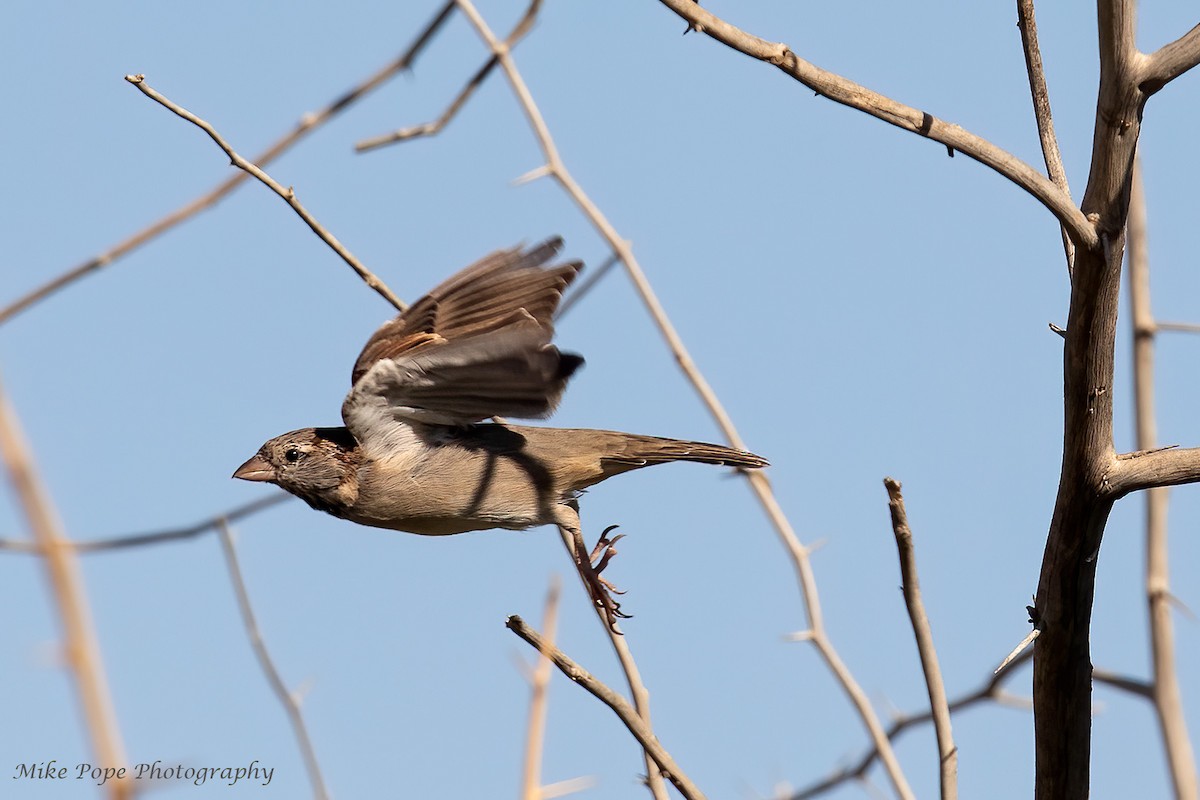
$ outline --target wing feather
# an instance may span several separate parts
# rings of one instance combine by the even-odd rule
[[[354,367],[352,388],[343,405],[343,418],[359,440],[396,421],[450,425],[469,424],[495,415],[542,419],[552,413],[572,373],[583,363],[580,356],[561,353],[552,343],[553,319],[563,292],[583,267],[578,261],[546,266],[562,246],[557,237],[523,252],[520,247],[495,252],[452,276],[396,318],[386,323],[368,340]]]

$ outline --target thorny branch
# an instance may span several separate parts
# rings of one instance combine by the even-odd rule
[[[922,110],[908,106],[803,60],[785,44],[768,42],[725,21],[691,0],[659,0],[669,9],[688,22],[691,27],[744,54],[776,67],[815,92],[843,105],[859,110],[890,124],[941,143],[984,164],[1025,190],[1057,217],[1077,246],[1093,249],[1099,246],[1099,237],[1095,227],[1061,189],[1031,166],[993,143],[954,124],[945,122]]]

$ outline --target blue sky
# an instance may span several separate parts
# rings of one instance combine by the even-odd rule
[[[659,3],[549,3],[516,57],[571,172],[634,248],[678,330],[752,449],[770,458],[774,490],[803,540],[823,543],[813,560],[830,637],[881,713],[921,708],[926,696],[903,602],[882,477],[903,481],[927,605],[951,697],[976,687],[1025,632],[1057,481],[1061,436],[1061,344],[1046,323],[1065,324],[1067,285],[1056,224],[1035,201],[976,162],[822,99],[775,71],[692,34]],[[225,202],[0,328],[0,371],[69,535],[82,539],[187,525],[270,491],[227,476],[267,438],[299,426],[335,423],[355,355],[389,310],[265,187],[247,183]],[[560,642],[568,654],[615,686],[621,675],[551,529],[430,539],[356,527],[291,502],[236,525],[242,566],[265,638],[288,685],[308,687],[303,707],[328,784],[336,798],[516,796],[528,690],[512,659],[531,654],[502,624],[514,612],[536,621],[551,574],[565,577]],[[8,250],[0,281],[0,305],[108,247],[228,176],[228,162],[206,137],[123,82],[130,72],[212,123],[247,157],[399,53],[435,10],[435,4],[232,4],[16,5],[0,31],[4,125],[0,214]],[[746,486],[718,468],[676,464],[613,479],[582,498],[589,534],[616,522],[628,536],[611,571],[635,617],[623,626],[650,691],[658,737],[710,797],[753,797],[816,780],[866,747],[862,728],[811,647],[782,640],[805,620],[790,565]],[[305,140],[268,170],[401,296],[412,300],[458,268],[496,248],[561,233],[569,254],[596,266],[608,255],[599,236],[551,182],[511,185],[541,157],[505,82],[495,74],[442,136],[356,156],[354,141],[435,117],[486,55],[464,19],[454,20],[416,66]],[[161,798],[305,796],[309,787],[293,738],[247,644],[216,537],[84,557],[83,571],[129,760],[237,767],[256,759],[276,770],[270,787],[163,785]],[[1040,166],[1013,4],[706,4],[706,8],[825,67],[978,133]],[[678,372],[624,276],[615,270],[559,327],[559,344],[588,357],[553,424],[716,440],[720,435]],[[71,685],[53,655],[60,632],[41,565],[31,556],[0,553],[0,780],[23,761],[91,761]],[[1151,99],[1143,132],[1155,314],[1162,319],[1197,320],[1193,247],[1197,76],[1191,74]],[[544,779],[597,776],[591,798],[638,797],[639,750],[612,713],[560,677],[552,683]],[[1092,656],[1098,668],[1147,675],[1139,497],[1118,504],[1100,555]],[[1094,22],[1088,9],[1044,4],[1038,15],[1055,119],[1074,196],[1086,185],[1097,78]],[[1094,731],[1094,797],[1162,796],[1168,791],[1154,719],[1144,702],[1099,686]],[[954,719],[964,797],[1017,797],[1032,789],[1032,723],[1028,711],[987,705]],[[1159,432],[1163,443],[1200,443],[1194,338],[1163,336],[1158,349]],[[1173,584],[1193,609],[1200,492],[1172,491]],[[1191,734],[1200,732],[1200,642],[1195,621],[1177,616],[1180,671]],[[901,738],[897,751],[919,796],[936,792],[936,752],[930,730]],[[1139,45],[1150,50],[1195,24],[1181,7],[1143,9]],[[1118,355],[1117,447],[1132,446],[1127,327]],[[96,797],[84,782],[20,784],[22,798]],[[28,535],[10,493],[0,499],[0,536]],[[520,3],[484,2],[479,8],[501,32],[521,13]],[[1027,697],[1027,670],[1008,685]]]

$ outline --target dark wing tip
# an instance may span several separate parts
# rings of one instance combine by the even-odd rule
[[[557,372],[555,378],[564,381],[570,378],[578,369],[584,365],[585,359],[580,355],[573,353],[560,353]]]
[[[555,234],[547,238],[539,245],[535,249],[545,248],[551,250],[551,255],[555,255],[562,250],[564,243],[563,238],[559,235]]]

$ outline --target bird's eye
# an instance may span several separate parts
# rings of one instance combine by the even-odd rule
[[[294,463],[300,459],[300,452],[298,448],[292,447],[285,452],[285,459],[290,463]]]

